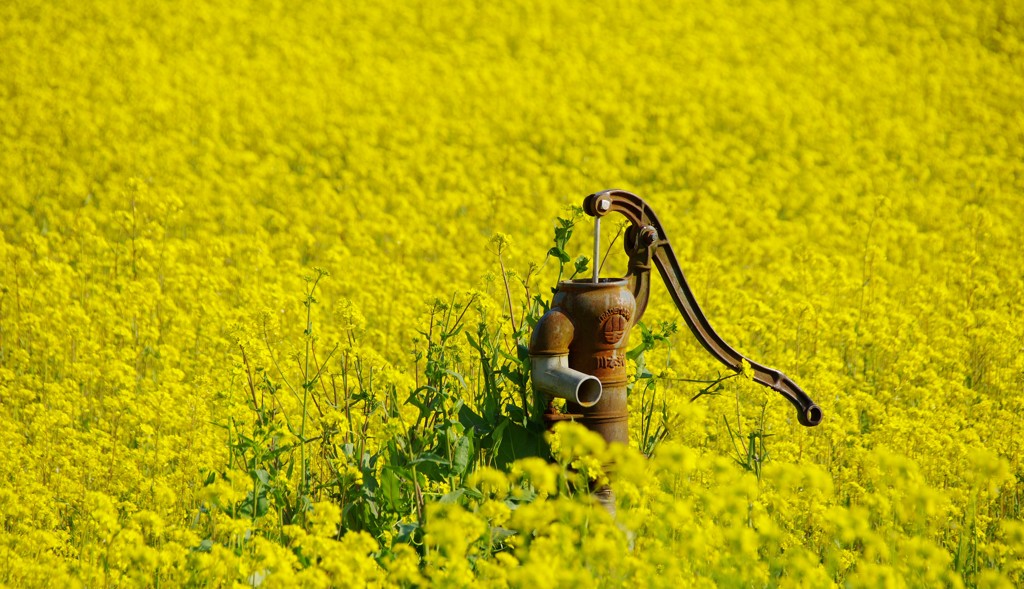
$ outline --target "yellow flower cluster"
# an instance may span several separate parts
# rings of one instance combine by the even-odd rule
[[[1012,587],[1024,584],[1024,10],[1013,0],[824,1],[510,3],[193,2],[11,0],[0,4],[0,445],[0,586],[509,586],[925,586]],[[656,208],[704,311],[727,342],[793,377],[826,412],[820,427],[802,429],[784,400],[745,378],[729,379],[688,333],[655,277],[646,321],[662,339],[630,366],[632,448],[611,447],[571,424],[544,439],[519,349],[552,283],[575,269],[548,253],[554,219],[589,193],[611,187],[631,189]],[[607,277],[626,269],[615,222],[603,223]],[[580,218],[564,248],[578,270],[592,251]],[[615,516],[593,502],[591,491],[607,483],[616,494]]]

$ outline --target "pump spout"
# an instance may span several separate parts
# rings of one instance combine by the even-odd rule
[[[532,379],[535,391],[556,397],[565,399],[582,407],[592,407],[601,399],[602,387],[600,380],[595,377],[570,368],[568,364],[568,354],[553,356],[535,356],[531,357],[532,365]]]
[[[569,367],[569,348],[574,337],[575,329],[571,320],[561,309],[555,308],[544,315],[535,327],[530,346],[531,368],[531,376],[535,392],[561,398],[585,408],[594,406],[601,398],[603,390],[601,382],[597,377],[579,371]]]

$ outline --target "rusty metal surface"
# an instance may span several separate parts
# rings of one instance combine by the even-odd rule
[[[541,355],[546,356],[567,354],[574,335],[574,328],[571,320],[562,310],[556,307],[547,312],[537,323],[531,336],[530,353],[533,356]]]
[[[656,266],[668,289],[670,296],[696,338],[714,357],[734,371],[740,372],[744,359],[754,371],[753,380],[780,393],[798,409],[798,422],[805,426],[815,426],[823,419],[822,410],[794,381],[779,371],[748,359],[726,343],[713,329],[697,302],[661,225],[651,208],[638,196],[623,190],[607,190],[587,196],[583,204],[584,210],[591,216],[600,217],[612,212],[622,213],[631,223],[626,233],[625,246],[629,259],[626,281],[636,300],[637,312],[634,321],[642,315],[648,300],[651,264]]]
[[[603,389],[600,400],[590,408],[567,401],[565,413],[549,412],[546,418],[550,422],[571,418],[598,433],[609,443],[628,443],[628,413],[626,403],[626,348],[629,342],[629,333],[636,320],[636,304],[627,279],[601,279],[597,284],[588,279],[561,282],[552,301],[552,308],[539,322],[531,339],[530,355],[563,354],[563,346],[568,338],[569,368],[598,377]]]

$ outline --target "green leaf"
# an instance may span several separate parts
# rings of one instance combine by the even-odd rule
[[[269,485],[270,478],[269,474],[266,470],[262,469],[257,469],[254,473],[255,477],[258,479],[261,484],[265,485]]]
[[[382,469],[380,479],[380,494],[393,510],[398,510],[401,500],[401,489],[400,478],[397,473],[393,468],[387,466]]]
[[[516,531],[506,528],[498,526],[491,526],[490,531],[492,542],[503,542],[518,533]]]
[[[436,454],[427,452],[422,454],[418,457],[410,462],[410,465],[416,465],[425,463],[442,465],[448,462]]]
[[[509,418],[503,416],[501,420],[495,428],[490,432],[489,441],[486,445],[493,453],[493,449],[500,448],[506,428],[508,427],[511,422]]]
[[[481,416],[467,406],[463,405],[458,412],[458,420],[466,430],[474,430],[481,433],[486,432],[489,428],[488,422]]]
[[[502,437],[501,442],[495,455],[495,466],[500,469],[507,469],[512,462],[518,459],[531,456],[548,457],[549,449],[543,437],[543,433],[538,425],[536,432],[510,420]]]
[[[445,369],[444,373],[455,378],[460,384],[463,388],[467,388],[466,382],[463,376],[460,374],[451,370]]]
[[[520,363],[529,363],[530,355],[528,346],[517,344],[517,357]]]
[[[590,260],[585,256],[580,255],[575,261],[575,272],[580,273],[585,272],[588,268]]]
[[[462,496],[465,495],[466,490],[464,488],[460,488],[446,494],[439,499],[437,503],[446,504],[458,503]]]
[[[404,523],[405,522],[397,524],[398,534],[396,537],[396,542],[403,542],[407,543],[412,542],[414,536],[420,529],[419,524],[414,522]]]
[[[548,255],[559,259],[562,264],[569,263],[571,258],[564,250],[558,247],[553,247],[548,251]]]
[[[471,434],[460,437],[456,443],[455,447],[454,456],[452,463],[453,474],[461,475],[465,473],[469,466],[473,448]]]

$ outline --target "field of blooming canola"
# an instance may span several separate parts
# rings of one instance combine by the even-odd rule
[[[0,453],[0,584],[7,586],[568,586],[1014,587],[1024,584],[1024,11],[1013,0],[736,2],[428,3],[141,2],[16,0],[0,4]],[[656,277],[644,326],[632,335],[631,448],[607,447],[572,425],[544,437],[521,349],[557,278],[589,271],[590,223],[573,208],[590,192],[611,187],[633,190],[654,205],[710,322],[739,350],[792,376],[826,411],[821,426],[803,429],[783,398],[742,378],[730,379],[691,337]],[[610,480],[618,500],[615,520],[586,493],[590,481]],[[603,266],[606,277],[626,270],[617,244]],[[605,245],[621,228],[604,222]]]

